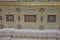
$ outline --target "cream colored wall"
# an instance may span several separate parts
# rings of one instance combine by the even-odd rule
[[[0,8],[4,9],[2,10],[4,11],[0,12],[0,15],[2,15],[3,19],[4,20],[0,21],[0,24],[3,24],[5,26],[3,27],[8,27],[12,26],[12,27],[16,28],[16,27],[19,23],[21,25],[23,29],[39,29],[39,26],[42,25],[43,25],[45,29],[49,29],[50,28],[54,29],[58,29],[58,28],[60,25],[60,12],[58,10],[55,12],[51,13],[48,9],[48,8],[53,7],[57,7],[59,10],[60,6],[46,6],[48,5],[44,6],[42,5],[40,6],[0,6]],[[38,21],[34,22],[24,22],[24,15],[36,15],[36,20]],[[56,23],[51,23],[47,22],[47,15],[56,15],[57,19],[56,17]],[[13,14],[14,16],[14,22],[7,22],[6,19],[6,14]],[[45,8],[45,12],[41,13],[39,12],[39,8],[40,8],[43,7]],[[26,11],[25,9],[27,8],[33,8],[35,10],[31,11],[31,13]],[[5,9],[7,8],[11,8],[13,10],[11,12],[7,12]],[[20,12],[16,12],[15,9],[19,7],[20,9],[21,7],[21,11]],[[43,21],[40,20],[40,17],[43,16]],[[18,16],[20,16],[20,21],[18,21]]]

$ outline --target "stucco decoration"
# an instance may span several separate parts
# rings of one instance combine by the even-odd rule
[[[13,22],[14,20],[14,15],[11,14],[7,14],[6,17],[6,21],[9,22]]]
[[[24,12],[29,13],[36,13],[36,9],[35,8],[27,7],[29,8],[24,8]]]
[[[16,12],[20,12],[22,10],[20,8],[16,8]]]
[[[24,15],[24,21],[27,22],[36,22],[36,15]]]
[[[41,12],[45,12],[45,8],[40,8],[39,11]]]
[[[48,22],[56,22],[56,15],[48,15],[48,20],[47,18]]]
[[[13,12],[13,8],[8,7],[3,9],[8,13],[12,13]]]
[[[49,7],[49,12],[57,12],[57,8],[51,7],[50,9]]]

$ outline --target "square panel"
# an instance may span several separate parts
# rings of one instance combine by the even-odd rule
[[[27,22],[36,22],[36,15],[24,15],[24,21]]]
[[[14,21],[14,15],[10,14],[6,15],[6,21]]]
[[[48,15],[48,22],[56,22],[56,15]]]

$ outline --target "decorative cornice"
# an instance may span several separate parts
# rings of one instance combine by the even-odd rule
[[[0,6],[15,6],[26,5],[60,5],[60,2],[0,2]]]

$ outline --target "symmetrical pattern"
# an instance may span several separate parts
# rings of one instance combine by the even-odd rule
[[[56,15],[48,15],[48,22],[56,22]]]
[[[12,21],[14,21],[14,15],[9,14],[7,15],[6,16],[6,21],[10,22],[9,21],[11,22]]]
[[[36,22],[36,15],[25,15],[24,17],[24,21],[27,22]]]

